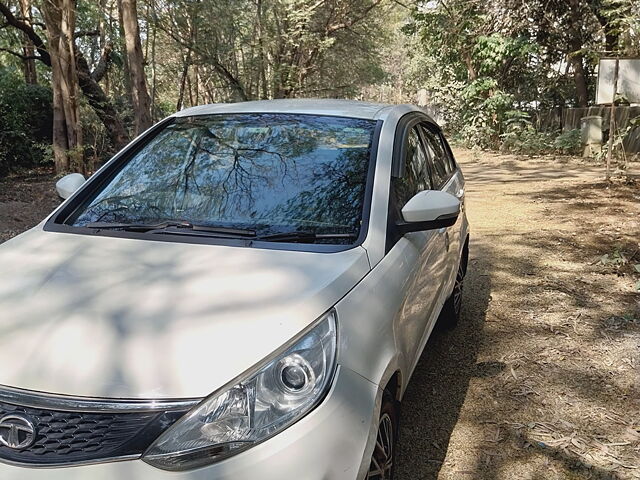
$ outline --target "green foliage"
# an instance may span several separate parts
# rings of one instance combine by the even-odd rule
[[[5,70],[0,70],[0,175],[4,175],[14,169],[32,167],[50,160],[51,156],[50,146],[52,131],[52,94],[50,89],[41,86],[25,84],[16,72]]]
[[[472,82],[461,90],[457,103],[461,105],[459,114],[453,118],[449,128],[455,125],[459,140],[464,144],[471,147],[478,147],[483,149],[499,147],[500,138],[507,115],[513,105],[513,96],[499,89],[496,81],[490,78],[482,77]]]
[[[610,266],[618,268],[628,265],[631,267],[631,273],[640,273],[640,264],[632,264],[629,262],[633,259],[633,255],[626,254],[619,246],[614,249],[613,253],[606,254],[601,256],[598,262],[601,265],[606,266]]]
[[[619,155],[619,152],[623,150],[623,145],[625,141],[636,128],[640,128],[640,115],[629,120],[626,127],[622,129],[615,129],[613,136],[613,141],[611,146],[612,158],[618,163],[618,167],[621,171],[626,169],[626,160],[624,159],[624,155]],[[604,162],[607,158],[610,146],[608,141],[603,144],[600,152],[594,156],[595,160],[599,162]]]
[[[502,141],[501,150],[525,155],[539,155],[548,154],[571,155],[579,154],[581,147],[581,140],[580,131],[576,129],[561,133],[557,135],[553,132],[543,132],[536,130],[531,124],[527,124],[518,128],[510,128],[501,137]]]
[[[426,89],[430,103],[447,122],[446,128],[463,144],[483,148],[499,148],[526,153],[550,153],[573,154],[579,151],[579,135],[575,132],[561,134],[536,132],[533,125],[514,121],[507,112],[570,106],[578,104],[578,87],[587,89],[587,97],[593,98],[594,70],[607,42],[616,41],[619,49],[630,54],[640,48],[640,3],[633,0],[596,0],[574,4],[569,2],[533,0],[526,2],[511,0],[498,0],[494,2],[470,2],[466,0],[433,0],[418,2],[411,20],[402,31],[415,42],[415,48],[409,50],[414,68],[410,69],[410,80],[416,89]],[[582,68],[583,76],[574,75],[578,66]]]
[[[527,59],[529,55],[537,53],[539,49],[535,43],[530,42],[527,38],[523,37],[515,38],[496,33],[487,36],[482,35],[477,38],[473,52],[474,60],[479,63],[478,73],[482,75],[493,75],[500,74],[501,70],[505,68],[512,59]]]
[[[541,132],[534,128],[527,112],[515,110],[506,112],[503,124],[506,131],[501,135],[501,143],[500,150],[526,155],[554,154],[571,155],[579,153],[581,146],[581,135],[578,129],[572,130],[558,134],[551,132]]]
[[[553,150],[553,135],[545,132],[540,132],[536,130],[530,125],[525,128],[520,130],[507,132],[501,136],[503,141],[501,148],[502,150],[525,155],[533,155],[549,153]]]
[[[175,77],[181,75],[183,57],[182,48],[190,48],[190,62],[199,66],[198,74],[203,82],[216,86],[215,98],[207,101],[219,101],[298,97],[355,96],[361,86],[384,80],[379,53],[390,29],[387,24],[389,11],[388,3],[371,0],[266,0],[262,1],[242,0],[231,2],[216,0],[175,0],[168,3],[165,14],[159,17],[158,27],[165,50],[171,53],[175,60],[158,65],[162,83],[159,88],[168,94],[176,94]],[[213,91],[204,91],[209,97]]]
[[[418,88],[425,88],[429,91],[432,106],[443,112],[443,117],[448,121],[446,127],[457,140],[467,146],[482,148],[499,148],[504,138],[511,142],[516,134],[515,128],[510,128],[508,112],[515,111],[519,104],[533,101],[537,92],[535,88],[527,89],[525,96],[519,90],[528,84],[535,85],[539,82],[532,75],[531,63],[534,55],[539,52],[539,46],[526,35],[517,32],[495,31],[487,33],[487,27],[495,21],[490,7],[484,7],[479,3],[455,0],[445,3],[439,1],[431,2],[419,8],[414,14],[412,23],[405,28],[405,33],[420,37],[419,53],[415,54],[416,58],[425,57],[433,59],[429,63],[434,65],[435,71],[418,70],[411,76]],[[517,72],[518,78],[514,84],[513,74]]]
[[[557,136],[553,142],[554,149],[559,153],[569,155],[576,155],[580,153],[582,145],[581,142],[581,133],[579,129],[573,129],[568,131],[564,132]]]

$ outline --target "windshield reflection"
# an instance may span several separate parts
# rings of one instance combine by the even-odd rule
[[[323,116],[276,114],[235,114],[199,116],[180,119],[160,132],[129,161],[112,180],[78,210],[71,224],[81,226],[96,222],[131,223],[155,223],[172,220],[186,221],[195,225],[224,226],[255,229],[260,235],[284,232],[307,231],[318,233],[347,233],[358,235],[361,223],[368,166],[375,121]],[[351,239],[317,240],[336,243],[352,243]]]

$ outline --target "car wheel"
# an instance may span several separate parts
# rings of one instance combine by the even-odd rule
[[[369,471],[366,478],[372,480],[389,480],[393,479],[395,467],[396,444],[398,436],[398,408],[397,403],[389,391],[385,390],[383,394],[383,398],[375,447],[373,452]]]
[[[457,272],[453,289],[451,294],[444,304],[437,323],[438,327],[444,330],[450,330],[456,327],[460,318],[462,303],[462,296],[464,283],[465,271],[464,260],[460,262]]]

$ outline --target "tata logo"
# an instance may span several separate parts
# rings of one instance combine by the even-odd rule
[[[33,444],[36,438],[36,429],[34,423],[26,417],[21,415],[6,415],[0,419],[0,446],[5,446],[12,449],[19,450],[25,449]]]

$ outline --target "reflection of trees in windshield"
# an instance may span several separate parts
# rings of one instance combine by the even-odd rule
[[[374,122],[344,118],[302,115],[264,114],[237,115],[204,116],[181,119],[161,132],[130,160],[107,186],[79,214],[74,224],[81,225],[96,221],[132,223],[153,222],[165,220],[186,220],[195,224],[255,227],[270,231],[294,230],[325,226],[327,231],[357,232],[360,222],[370,146]]]
[[[312,179],[313,190],[300,191],[296,196],[290,199],[276,210],[269,212],[268,216],[286,223],[287,219],[295,219],[299,224],[308,227],[316,227],[318,232],[326,231],[348,233],[359,233],[365,190],[369,153],[368,149],[344,150],[332,161],[327,163],[321,163],[311,168],[310,175]]]

